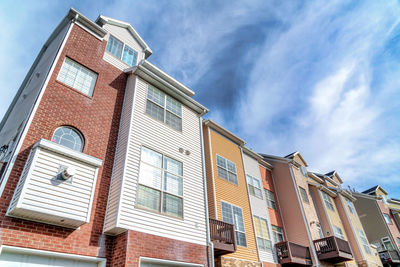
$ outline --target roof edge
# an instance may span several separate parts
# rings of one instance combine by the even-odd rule
[[[233,141],[239,145],[239,146],[243,147],[246,143],[245,141],[234,134],[218,124],[213,121],[209,119],[208,119],[203,122],[204,124],[205,125],[215,130],[226,137],[227,138]]]

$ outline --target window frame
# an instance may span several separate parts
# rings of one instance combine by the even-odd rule
[[[364,248],[364,250],[367,254],[372,255],[372,252],[370,248],[370,245],[364,231],[358,228],[357,229],[359,240],[360,240],[362,245]]]
[[[157,214],[183,220],[185,215],[184,214],[185,197],[184,196],[184,164],[183,162],[163,153],[159,151],[144,145],[140,146],[140,162],[138,176],[137,184],[138,184],[136,192],[135,208],[145,210]],[[154,190],[158,191],[160,196],[159,205],[159,209],[155,210],[147,207],[143,205],[138,204],[138,199],[140,186]],[[147,185],[140,182],[140,175],[142,168],[143,164],[149,166],[156,169],[160,170],[161,174],[160,179],[160,189],[153,186]],[[180,198],[182,201],[182,216],[174,215],[163,211],[164,195],[170,195],[174,197]],[[174,176],[180,177],[182,181],[182,195],[180,196],[177,194],[169,192],[165,189],[164,190],[165,180],[164,182],[166,172]],[[151,164],[142,160],[142,149],[144,148],[161,155],[161,168],[157,166]],[[169,171],[165,168],[164,163],[165,158],[167,158],[181,163],[182,171],[182,175],[176,174]]]
[[[177,131],[181,133],[183,132],[183,105],[181,102],[170,96],[166,93],[152,85],[148,84],[146,92],[146,102],[145,109],[144,113],[148,116],[166,125],[172,129]],[[148,107],[148,101],[160,108],[163,109],[163,119],[162,121],[157,118],[154,116],[148,113],[147,109]],[[150,88],[153,90],[157,91],[163,95],[164,95],[163,100],[163,106],[162,106],[158,103],[148,97]],[[174,116],[178,117],[180,120],[180,129],[178,129],[174,127],[166,122],[167,118],[167,112],[171,113]],[[180,115],[174,112],[167,109],[167,98],[169,98],[179,103],[180,107]]]
[[[351,214],[356,215],[356,213],[355,208],[353,203],[350,199],[346,198],[344,199],[346,199],[346,203],[348,207],[348,211],[349,210]]]
[[[393,250],[395,247],[392,242],[390,238],[387,236],[382,238],[381,239],[381,240],[383,247],[385,250],[389,250],[386,245],[385,242],[385,241],[389,242],[392,247]]]
[[[265,230],[269,237],[269,239],[267,239],[263,236],[259,236],[257,232],[258,232],[257,229],[255,229],[256,240],[257,246],[259,249],[265,252],[272,252],[273,248],[273,246],[270,233],[269,230],[269,226],[268,228],[269,223],[267,219],[256,215],[253,215],[254,224],[255,228],[256,228],[256,220],[260,220],[258,224],[260,228],[258,230],[262,232],[263,235],[264,231]],[[265,221],[265,226],[266,224],[267,229],[264,229],[263,230],[261,222],[262,220]],[[262,249],[259,243],[259,239],[261,239],[263,244]],[[269,249],[267,245],[266,247],[265,244],[269,244]]]
[[[243,247],[247,248],[248,244],[247,245],[248,241],[246,235],[246,227],[245,225],[243,211],[241,207],[235,205],[225,201],[221,200],[220,202],[221,212],[221,218],[223,222],[229,223],[231,222],[224,221],[223,218],[223,207],[222,209],[223,203],[230,206],[230,211],[232,216],[235,234],[236,242],[237,245]],[[233,207],[235,207],[238,209],[240,209],[241,213],[242,222],[244,231],[240,231],[236,225],[236,217],[234,216],[234,212]],[[244,234],[246,245],[244,246],[238,243],[238,241],[236,237],[236,232]]]
[[[254,177],[250,175],[246,174],[246,180],[249,190],[250,195],[251,195],[260,199],[263,199],[261,187],[262,187],[261,182],[261,180]],[[258,182],[259,186],[260,187],[255,186],[254,184],[254,180]],[[259,195],[256,194],[256,190],[258,189],[259,193]],[[249,182],[250,179],[251,185]]]
[[[131,67],[132,67],[136,66],[138,62],[138,58],[139,54],[136,50],[121,40],[115,36],[111,34],[109,34],[109,38],[108,38],[106,47],[105,51],[125,64]],[[122,54],[118,57],[112,53],[108,50],[108,45],[110,38],[112,38],[122,43],[121,53]],[[134,65],[131,65],[124,61],[123,59],[125,47],[126,46],[131,49],[136,53],[136,61]]]
[[[384,221],[385,219],[386,224],[391,225],[393,225],[393,223],[391,219],[389,214],[385,213],[383,213]]]
[[[332,197],[327,194],[327,193],[323,191],[321,192],[323,197],[324,203],[324,204],[327,208],[328,209],[334,212],[335,212],[335,208],[333,203],[332,201]]]
[[[231,161],[226,158],[223,157],[216,153],[216,159],[217,175],[219,178],[224,180],[237,186],[238,186],[237,168],[235,163]],[[219,175],[218,168],[222,168],[227,174],[227,179],[224,178]],[[219,165],[218,161],[218,157],[222,158],[226,162],[226,166],[223,166]],[[230,171],[228,166],[228,162],[234,165],[235,167],[235,172]],[[229,181],[229,173],[234,174],[236,179],[235,180],[233,183],[230,179]]]
[[[308,177],[307,171],[306,166],[305,168],[302,164],[300,167],[300,171],[301,173],[304,177]]]
[[[281,227],[273,225],[271,225],[271,229],[273,236],[274,244],[284,241],[285,239],[284,240],[283,229]],[[280,241],[275,237],[279,235],[282,236],[281,241]],[[280,230],[277,230],[278,229]]]
[[[266,196],[266,200],[268,208],[270,208],[274,210],[277,210],[277,206],[276,204],[274,192],[265,188],[264,187],[264,192]],[[272,196],[272,200],[271,198]]]
[[[309,204],[310,202],[307,191],[306,190],[306,189],[301,186],[299,186],[299,189],[302,201],[305,203]]]
[[[64,59],[56,78],[56,81],[84,95],[90,98],[92,98],[94,94],[94,92],[97,82],[99,75],[98,73],[80,63],[73,59],[66,56]],[[80,89],[76,85],[74,88],[74,84],[76,79],[78,75],[78,72],[82,70],[82,69],[90,73],[94,74],[95,78],[94,81],[89,89],[88,93],[86,93],[82,90],[82,86]],[[68,84],[65,79],[67,78],[67,74],[64,80],[61,80],[61,77],[60,77],[63,72],[63,68],[64,68],[67,61],[73,62],[72,63],[72,65],[77,65],[81,68],[77,69],[77,74],[75,75],[73,84]]]
[[[62,125],[58,127],[53,131],[53,133],[51,139],[51,141],[59,145],[75,151],[83,153],[85,146],[85,139],[82,133],[76,128],[72,126],[66,125]],[[63,128],[66,128],[71,130],[77,134],[81,141],[81,146],[80,150],[74,149],[76,148],[71,148],[62,144],[59,143],[54,140],[55,136],[56,131]],[[76,145],[75,143],[74,146]]]
[[[335,225],[332,225],[334,233],[334,236],[338,238],[342,238],[340,239],[346,240],[343,230],[339,227]]]

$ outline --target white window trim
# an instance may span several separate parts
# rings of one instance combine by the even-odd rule
[[[265,195],[266,195],[267,207],[273,209],[273,210],[277,210],[277,206],[274,194],[274,192],[268,189],[264,188],[264,191]],[[271,193],[273,198],[274,199],[270,199],[269,194],[270,193],[265,192],[266,191],[267,191]],[[273,207],[270,206],[270,202],[273,202],[274,203]]]
[[[349,210],[351,214],[356,215],[355,208],[352,201],[350,199],[346,198],[346,203],[348,207],[348,211]]]
[[[395,248],[395,247],[392,242],[390,238],[387,236],[382,238],[381,239],[382,245],[385,250],[389,250],[388,249],[385,244],[385,241],[383,240],[386,240],[390,242],[393,248]]]
[[[90,262],[97,263],[99,267],[105,267],[106,265],[106,259],[104,258],[99,258],[95,257],[78,255],[74,254],[63,253],[43,250],[34,249],[18,247],[10,246],[6,245],[2,245],[1,247],[0,245],[0,255],[4,252],[12,253],[25,254],[35,255],[40,256],[55,257],[73,260],[80,260]]]
[[[262,184],[260,180],[261,179],[256,178],[253,176],[246,174],[246,180],[247,184],[249,187],[253,187],[260,190],[260,196],[257,196],[254,192],[254,195],[249,192],[250,194],[251,195],[260,199],[263,199],[262,190]],[[249,184],[247,181],[248,176],[251,180],[257,180],[260,186],[261,187],[257,187],[252,184]],[[255,190],[254,191],[255,193]]]
[[[138,266],[141,266],[141,263],[146,263],[163,264],[170,265],[180,267],[204,267],[204,265],[202,264],[196,264],[192,263],[180,262],[168,260],[160,259],[145,257],[139,257],[140,265]]]
[[[269,241],[271,245],[271,248],[267,250],[262,250],[264,249],[258,248],[262,251],[267,252],[271,252],[273,249],[273,237],[271,237],[270,230],[273,232],[272,227],[269,228],[269,227],[267,227],[272,225],[270,224],[267,218],[255,215],[253,215],[253,221],[255,217],[256,218],[259,219],[260,225],[261,228],[261,220],[265,220],[266,222],[267,228],[266,230],[268,234],[270,237],[270,239],[267,239],[263,237],[257,235],[257,229],[255,229],[256,242],[258,247],[259,247],[257,242],[257,238],[258,238]],[[254,224],[255,226],[255,223]]]
[[[183,162],[165,154],[159,151],[144,145],[140,146],[140,161],[139,159],[140,165],[144,164],[161,170],[161,189],[157,189],[153,187],[143,184],[139,183],[140,167],[138,174],[138,184],[136,192],[136,200],[135,207],[139,209],[144,210],[156,214],[182,220],[184,219],[184,206],[185,202],[184,193],[184,166]],[[178,176],[182,178],[182,196],[176,195],[176,194],[165,191],[163,187],[164,185],[164,171],[171,173],[164,168],[164,156],[182,163],[182,176],[174,174],[172,175]],[[156,190],[160,192],[160,210],[156,211],[143,206],[137,205],[137,197],[139,190],[139,185],[150,188]],[[168,194],[182,199],[182,216],[177,216],[166,213],[162,211],[163,207],[163,194]],[[155,166],[141,160],[142,148],[146,148],[154,152],[158,153],[162,155],[162,168]]]
[[[164,114],[162,123],[174,130],[179,132],[182,133],[183,131],[183,105],[181,102],[174,98],[169,95],[163,91],[153,86],[152,87],[165,95],[164,100],[164,107],[159,104],[148,98],[148,91],[151,85],[149,85],[147,86],[146,95],[146,104],[144,113],[151,118],[157,120],[155,121],[162,122],[149,114],[147,112],[147,101],[149,101],[154,104],[163,109],[163,112]],[[178,117],[181,119],[181,130],[177,129],[166,123],[166,113],[169,112]],[[166,100],[167,102],[167,97],[169,97],[176,101],[180,103],[181,107],[181,115],[175,114],[174,112],[167,110],[167,105]]]
[[[243,224],[245,232],[244,230],[243,232],[236,229],[236,227],[234,227],[234,231],[237,232],[244,233],[246,237],[246,246],[244,246],[237,244],[238,246],[242,247],[247,248],[248,240],[246,234],[246,229],[244,217],[243,210],[242,208],[236,205],[230,203],[226,201],[220,200],[221,214],[221,219],[223,219],[222,212],[222,203],[228,204],[232,206],[231,212],[232,210],[233,225],[235,225],[235,221],[234,217],[233,206],[240,209],[242,213]],[[235,237],[236,239],[236,236]]]
[[[340,239],[346,240],[344,233],[342,229],[342,228],[339,227],[335,225],[333,225],[334,233],[335,237],[342,238]],[[338,236],[339,235],[341,236]]]
[[[220,155],[216,153],[216,159],[217,173],[217,177],[230,183],[238,186],[237,167],[235,163]],[[218,176],[218,167],[222,168],[228,172],[236,175],[236,183],[230,182],[228,177],[228,179],[221,178],[223,177]],[[219,165],[218,166],[218,162],[217,158],[218,156],[226,160],[228,165],[228,162],[228,161],[233,164],[235,165],[235,171],[237,172],[233,173],[233,172],[228,170],[228,166],[226,168]],[[247,184],[247,181],[246,182]]]
[[[139,52],[132,47],[127,44],[115,36],[111,34],[110,33],[107,39],[107,42],[105,52],[117,59],[124,64],[130,67],[133,67],[137,65],[139,60]],[[110,38],[110,36],[111,36],[122,43],[123,44],[121,52],[121,54],[120,58],[117,57],[113,54],[107,50],[108,43]],[[125,46],[126,45],[130,48],[137,53],[136,64],[132,66],[122,60],[123,55]]]
[[[323,198],[324,202],[324,204],[326,207],[328,209],[334,212],[335,212],[335,207],[332,201],[331,195],[330,197],[326,192],[324,192],[322,191]]]
[[[391,219],[389,214],[387,213],[383,213],[383,215],[385,222],[389,225],[393,225],[393,223]]]

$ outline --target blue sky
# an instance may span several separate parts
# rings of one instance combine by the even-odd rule
[[[228,1],[190,1],[186,0],[166,1],[161,0],[135,1],[122,0],[110,1],[1,1],[0,6],[0,60],[0,117],[2,117],[34,59],[47,38],[68,10],[72,6],[93,20],[100,14],[130,22],[154,51],[149,60],[197,92],[195,98],[210,109],[208,116],[246,140],[249,147],[258,152],[283,156],[297,150],[301,152],[313,171],[325,173],[336,169],[346,183],[360,191],[379,183],[394,197],[400,198],[400,16],[400,5],[398,1]]]

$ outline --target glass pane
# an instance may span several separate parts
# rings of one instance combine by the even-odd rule
[[[180,117],[182,116],[182,112],[181,103],[174,99],[168,96],[166,98],[166,106],[167,110],[171,112]]]
[[[218,177],[219,177],[225,180],[228,180],[228,174],[226,170],[220,167],[217,167]]]
[[[135,66],[137,61],[137,52],[135,51],[127,45],[125,45],[124,48],[122,59],[124,62],[131,66]]]
[[[253,185],[256,187],[260,189],[261,188],[260,181],[257,179],[253,179]]]
[[[139,177],[139,183],[145,185],[158,189],[161,189],[161,170],[155,167],[149,165],[145,163],[141,163]]]
[[[73,129],[69,127],[59,127],[54,133],[52,139],[52,141],[64,146],[72,149],[78,151],[82,151],[83,145],[83,140],[81,136],[78,132]]]
[[[227,161],[228,171],[235,173],[236,173],[236,168],[235,164],[231,162],[229,160]]]
[[[261,189],[257,188],[253,189],[255,190],[255,196],[259,198],[262,198],[262,194]]]
[[[179,117],[175,115],[168,111],[166,113],[166,118],[165,123],[175,129],[179,131],[182,131],[182,119]]]
[[[262,238],[258,237],[257,238],[257,243],[259,247],[259,249],[264,251],[267,249],[264,247],[264,243]]]
[[[137,205],[143,207],[153,210],[158,211],[160,210],[160,195],[161,193],[157,190],[152,189],[141,185],[139,185],[139,187],[137,199]]]
[[[181,198],[167,194],[164,193],[163,196],[163,212],[170,215],[181,217],[183,217],[183,201]]]
[[[146,109],[146,113],[150,115],[152,117],[162,122],[164,122],[164,109],[161,107],[155,104],[148,100],[147,99]]]
[[[147,98],[151,100],[161,106],[164,107],[165,103],[164,105],[165,94],[159,90],[149,85],[148,90]]]
[[[107,45],[107,51],[111,53],[113,55],[119,59],[121,58],[122,49],[123,45],[123,43],[114,37],[110,35]]]
[[[234,224],[232,210],[232,206],[230,204],[223,202],[221,202],[222,218],[223,221],[232,224]]]
[[[169,172],[174,174],[182,176],[183,175],[182,170],[182,163],[173,159],[172,159],[168,157],[164,157],[164,164],[163,168]]]
[[[255,195],[255,191],[253,186],[252,185],[248,185],[250,186],[248,187],[250,195],[256,196]]]
[[[237,184],[237,178],[236,174],[235,174],[228,172],[228,180],[233,183],[236,184]]]
[[[216,156],[217,160],[217,166],[220,166],[226,169],[226,160],[220,156],[218,155]]]
[[[267,222],[265,219],[260,218],[261,227],[262,231],[262,236],[264,239],[268,239],[270,238],[269,235],[268,227]]]
[[[164,172],[164,190],[170,193],[181,196],[183,195],[183,188],[182,177],[181,177],[174,175],[171,174],[167,172]]]
[[[232,205],[234,217],[235,222],[235,226],[237,230],[244,232],[245,231],[244,226],[243,218],[242,214],[242,210],[240,208],[233,206]]]
[[[142,147],[141,152],[141,160],[147,163],[157,167],[160,168],[162,167],[162,156],[161,154],[154,151],[145,147]]]
[[[262,234],[261,228],[260,221],[258,217],[253,216],[254,223],[256,232],[256,236],[261,236]]]
[[[246,247],[247,245],[245,233],[237,232],[236,230],[236,237],[237,243],[238,245]]]

